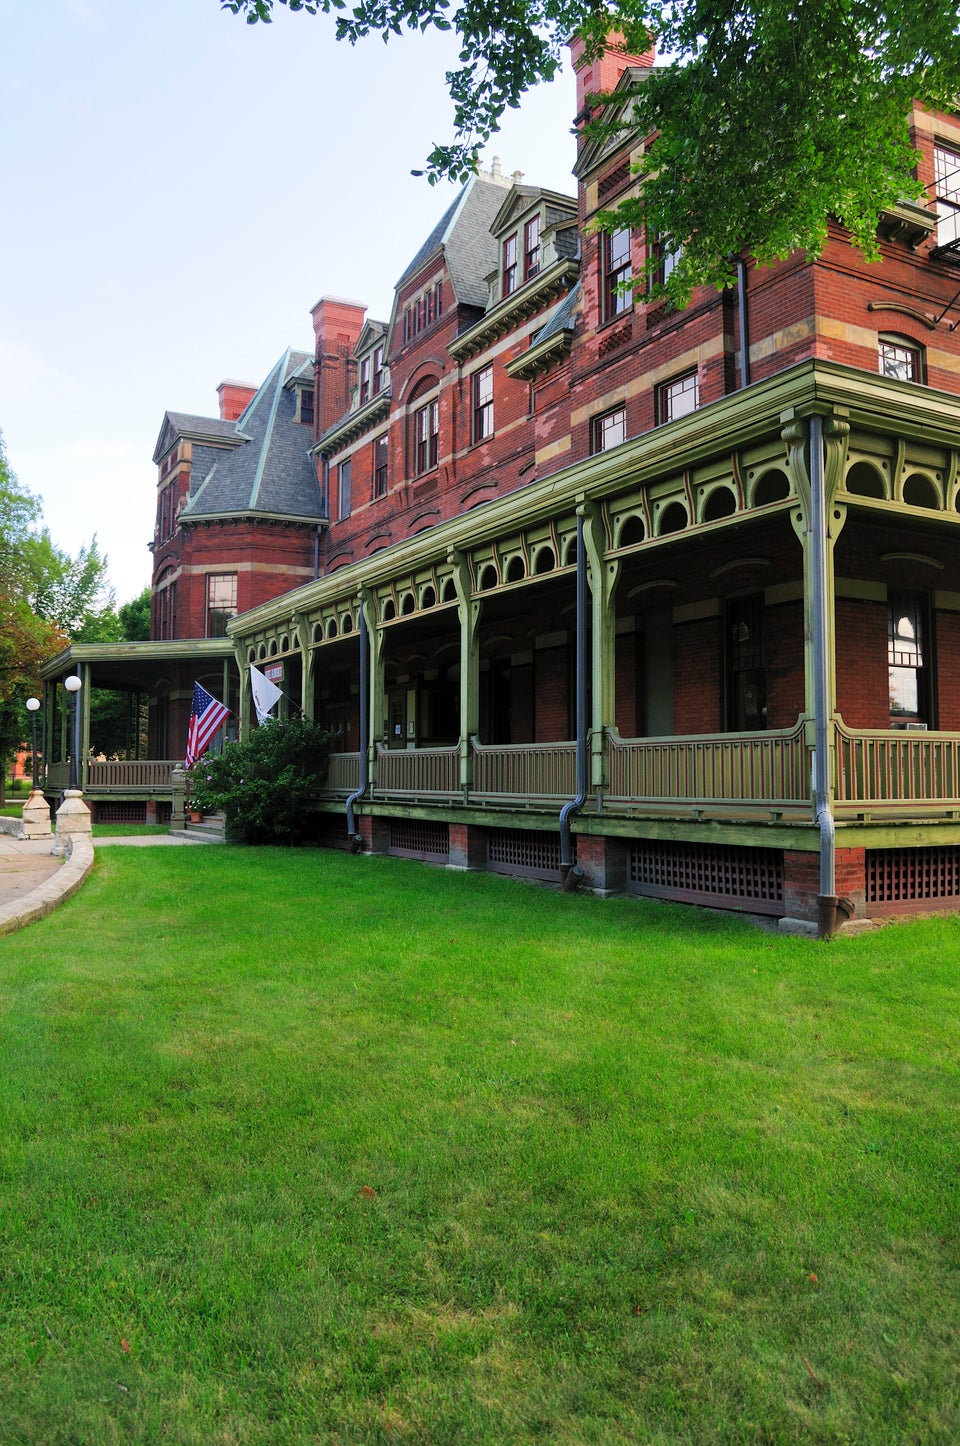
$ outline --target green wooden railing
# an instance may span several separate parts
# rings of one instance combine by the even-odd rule
[[[147,793],[170,789],[173,767],[182,766],[182,761],[160,760],[106,761],[88,760],[86,764],[86,776],[85,787],[92,791],[142,792]]]
[[[319,791],[322,796],[346,796],[356,790],[359,785],[360,773],[360,752],[330,754],[328,760],[328,775]]]
[[[694,807],[721,803],[736,808],[745,806],[796,810],[810,807],[810,779],[808,755],[802,721],[792,729],[740,734],[709,734],[667,738],[621,739],[615,730],[606,730],[607,783],[605,802],[615,806],[681,803]]]
[[[841,815],[866,811],[881,812],[915,807],[929,811],[959,811],[960,804],[960,734],[942,732],[895,730],[850,730],[841,721],[836,724],[835,774],[834,779],[835,811]]]
[[[485,802],[522,803],[530,798],[540,802],[558,802],[571,798],[576,790],[576,745],[572,742],[506,745],[484,745],[474,738],[472,742],[473,778],[468,797],[472,801]]]
[[[450,801],[463,799],[459,780],[459,746],[419,749],[388,750],[377,743],[375,782],[372,792],[374,797]]]

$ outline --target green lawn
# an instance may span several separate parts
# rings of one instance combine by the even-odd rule
[[[947,1443],[960,1439],[958,1227],[958,921],[937,919],[824,945],[757,932],[739,919],[630,901],[599,901],[405,863],[320,852],[222,849],[104,850],[86,887],[53,916],[0,944],[0,1440],[42,1446],[103,1446],[123,1442],[232,1446],[417,1442],[429,1446],[517,1443]]]

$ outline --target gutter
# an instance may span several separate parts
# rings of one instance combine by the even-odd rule
[[[583,879],[584,869],[573,862],[573,847],[570,823],[571,818],[582,809],[587,794],[587,734],[588,730],[587,707],[587,561],[584,544],[582,507],[577,508],[576,649],[576,797],[564,804],[559,816],[560,840],[560,879],[563,892],[573,892]]]
[[[360,718],[359,759],[360,773],[359,786],[345,801],[349,852],[353,854],[360,853],[364,840],[357,830],[354,806],[367,790],[369,782],[369,716],[368,695],[369,673],[369,653],[366,608],[361,603],[359,630],[360,658],[359,703]]]

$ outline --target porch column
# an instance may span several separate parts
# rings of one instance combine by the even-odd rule
[[[616,717],[615,688],[615,595],[621,568],[619,561],[604,561],[605,532],[602,504],[592,501],[583,503],[583,535],[588,564],[588,577],[592,602],[591,623],[591,671],[592,693],[591,742],[591,785],[598,793],[606,784],[605,730],[614,726]]]
[[[472,740],[479,731],[479,626],[482,604],[472,596],[472,582],[468,560],[463,552],[453,552],[447,557],[454,567],[454,580],[457,596],[460,631],[460,784],[466,799],[472,780]]]
[[[239,699],[238,734],[239,741],[245,742],[249,739],[251,730],[250,720],[251,708],[250,681],[250,665],[237,654],[237,658],[240,678]]]
[[[86,792],[88,781],[90,741],[91,685],[91,664],[82,662],[77,669],[82,681],[82,688],[80,694],[80,755],[78,761],[78,776],[80,789]]]
[[[367,776],[370,786],[376,787],[376,767],[377,743],[383,738],[385,710],[384,638],[377,615],[376,597],[365,588],[361,594],[360,603],[364,610],[367,625],[369,678],[368,683],[368,745]]]
[[[298,612],[293,614],[293,619],[301,656],[301,690],[300,705],[302,716],[314,722],[314,701],[315,693],[314,684],[316,655],[311,646],[311,631],[306,618],[302,613]]]
[[[792,420],[781,435],[787,444],[789,470],[801,502],[801,509],[792,509],[791,520],[802,546],[803,568],[805,708],[808,747],[813,745],[813,730],[817,709],[817,677],[816,616],[819,605],[826,620],[825,637],[827,673],[825,711],[831,732],[836,710],[835,601],[834,548],[846,519],[846,507],[833,499],[844,470],[850,427],[842,417],[834,415],[823,419],[822,433],[823,441],[822,505],[826,523],[826,551],[823,577],[819,575],[813,532],[813,503],[807,451],[808,424]]]

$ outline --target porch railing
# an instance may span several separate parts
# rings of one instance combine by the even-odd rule
[[[851,730],[839,721],[836,727],[835,781],[835,811],[840,814],[902,810],[913,806],[944,811],[960,811],[960,734],[898,730]]]
[[[171,788],[171,775],[174,767],[182,766],[182,761],[162,760],[87,760],[85,788],[92,791],[141,792],[150,793]]]
[[[359,785],[360,773],[360,752],[338,753],[329,755],[327,776],[319,791],[321,796],[346,796],[356,790]]]
[[[571,798],[576,790],[576,744],[571,742],[505,745],[484,745],[472,739],[473,781],[468,795],[471,801],[513,803],[529,800],[558,802]]]
[[[379,743],[376,748],[376,779],[373,791],[375,797],[450,801],[463,799],[459,781],[459,746],[404,750],[385,749]]]
[[[750,806],[796,811],[810,808],[810,767],[802,722],[789,730],[773,730],[760,733],[699,735],[624,740],[613,730],[607,730],[606,747],[608,785],[605,801],[615,806],[681,803],[692,808],[702,805]]]

